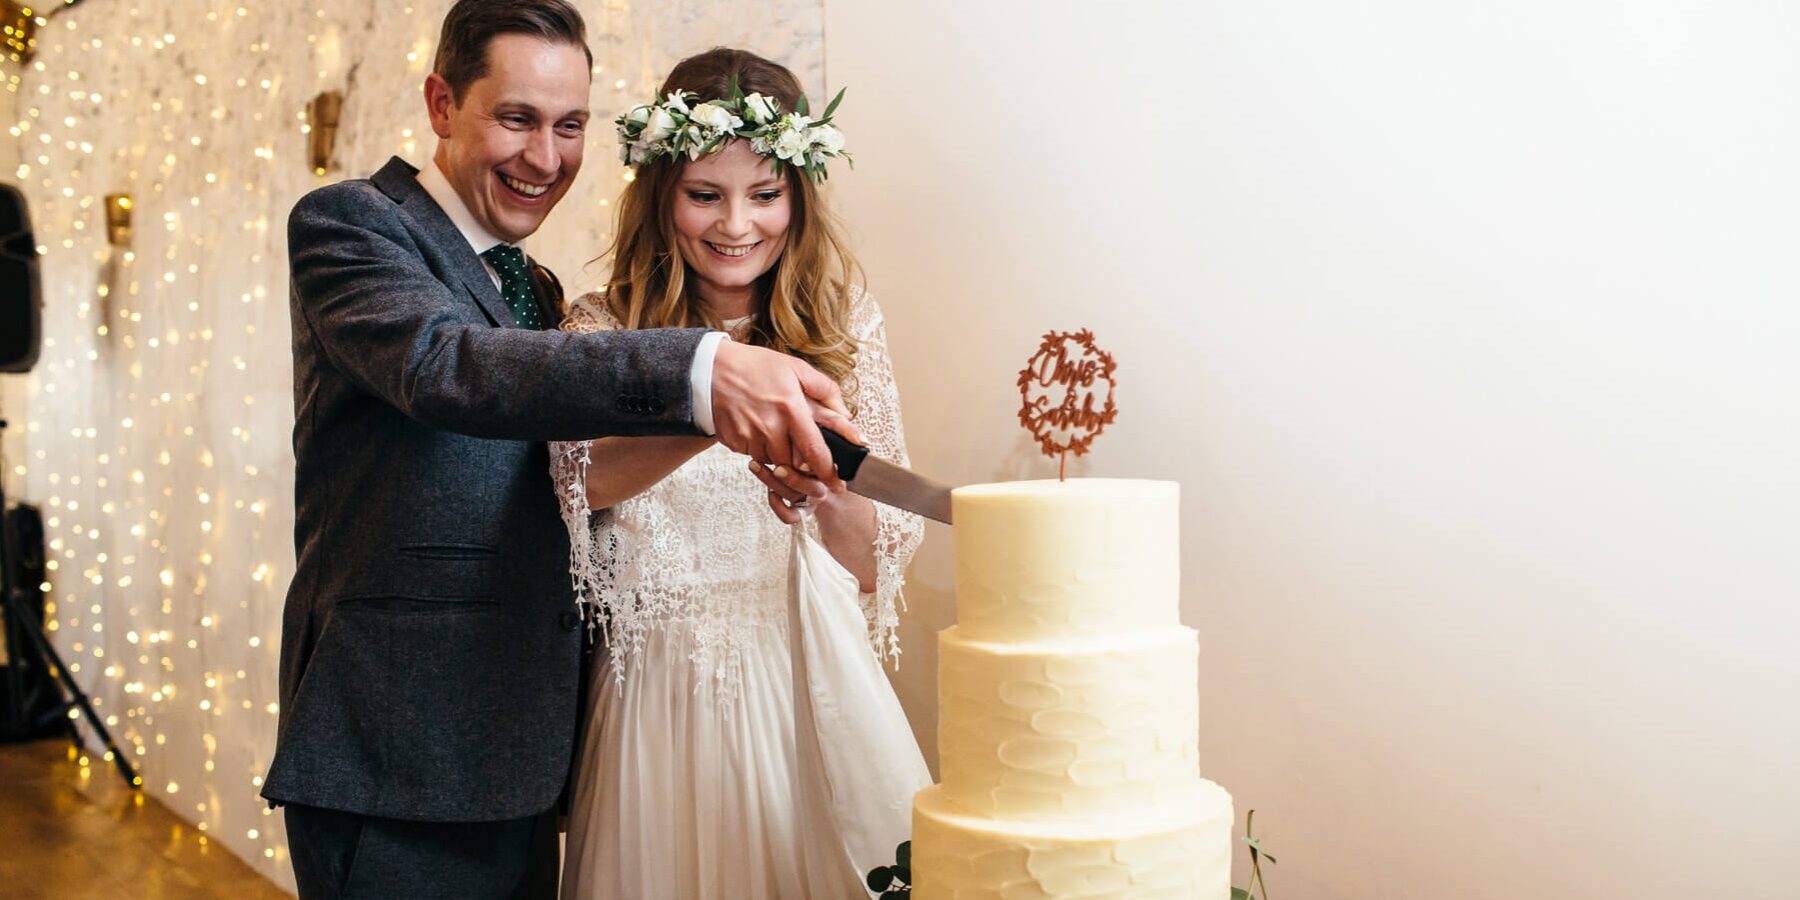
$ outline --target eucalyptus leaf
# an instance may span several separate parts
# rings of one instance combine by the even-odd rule
[[[1255,855],[1272,863],[1276,863],[1278,861],[1265,850],[1255,838],[1246,836],[1242,839],[1244,843],[1251,847]]]
[[[823,114],[822,119],[829,120],[835,110],[843,98],[846,88],[841,88],[834,98],[828,105]]]
[[[869,889],[873,891],[883,891],[888,889],[892,886],[894,878],[889,867],[882,866],[868,872],[866,883]]]

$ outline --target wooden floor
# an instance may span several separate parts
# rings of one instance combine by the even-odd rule
[[[113,900],[120,897],[147,900],[286,900],[290,897],[220,846],[200,844],[196,830],[154,800],[127,789],[114,770],[96,761],[87,777],[70,757],[68,741],[60,740],[0,745],[0,895],[15,900]]]

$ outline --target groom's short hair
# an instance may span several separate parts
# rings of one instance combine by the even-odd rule
[[[449,84],[454,99],[460,104],[467,87],[488,74],[486,53],[490,41],[502,34],[527,34],[552,43],[568,44],[583,49],[591,70],[594,59],[585,39],[585,23],[578,11],[566,0],[458,0],[444,18],[433,70]]]

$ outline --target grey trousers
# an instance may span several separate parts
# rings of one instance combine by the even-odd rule
[[[284,806],[290,854],[301,900],[387,900],[391,898],[419,898],[423,900],[555,900],[560,869],[555,809],[536,816],[496,822],[466,823],[414,822],[290,804]]]

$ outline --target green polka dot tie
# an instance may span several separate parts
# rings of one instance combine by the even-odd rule
[[[500,244],[480,254],[499,276],[502,296],[512,313],[518,327],[531,330],[537,330],[543,327],[542,318],[537,306],[530,273],[526,265],[523,252],[518,247]]]

